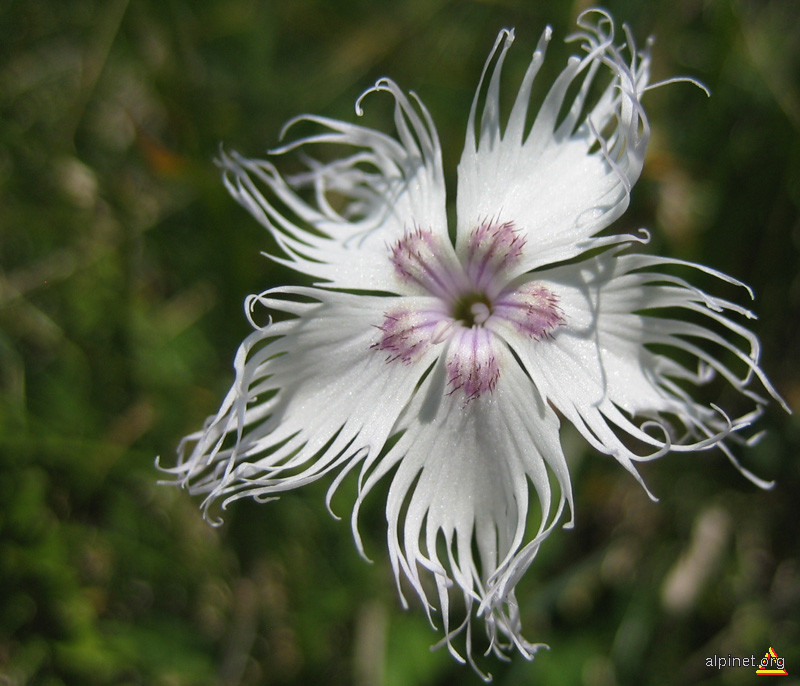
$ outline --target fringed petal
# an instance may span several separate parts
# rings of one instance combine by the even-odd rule
[[[358,100],[357,111],[361,115],[361,101],[370,92],[388,92],[394,98],[397,139],[371,129],[321,117],[305,116],[288,123],[285,131],[302,120],[323,128],[323,132],[288,143],[272,153],[281,154],[302,149],[301,159],[309,170],[285,179],[270,160],[248,160],[237,153],[221,152],[218,162],[223,169],[226,186],[237,201],[270,231],[286,256],[270,255],[276,261],[323,280],[332,287],[396,292],[398,283],[386,256],[386,244],[401,238],[405,232],[421,226],[446,238],[445,192],[439,140],[429,114],[412,93],[413,104],[390,79],[381,79]],[[308,147],[320,144],[337,144],[353,149],[351,153],[330,162],[319,162],[304,152]],[[312,200],[308,200],[300,192],[310,188]]]
[[[537,273],[537,281],[557,295],[567,323],[534,348],[499,321],[498,330],[518,354],[540,392],[569,419],[595,448],[616,458],[640,480],[634,462],[657,458],[670,451],[683,452],[720,448],[750,480],[762,487],[770,485],[743,469],[732,457],[728,444],[757,419],[767,401],[751,388],[754,380],[773,398],[784,404],[760,367],[758,337],[730,316],[751,317],[746,309],[698,290],[676,276],[653,270],[678,264],[703,271],[732,282],[732,278],[701,266],[665,259],[610,251],[591,260]],[[720,408],[695,401],[692,389],[708,383],[714,376],[719,376],[751,403],[751,408],[738,417],[730,417]],[[631,448],[631,438],[640,444],[638,451]],[[702,323],[686,321],[692,317],[704,319]]]
[[[292,315],[296,318],[271,324],[252,333],[243,343],[235,359],[236,379],[216,416],[209,418],[203,430],[186,437],[179,448],[177,466],[169,470],[192,493],[206,494],[205,510],[221,498],[224,506],[236,499],[247,496],[265,499],[315,480],[331,470],[356,462],[381,449],[424,373],[439,353],[431,347],[421,351],[416,365],[390,364],[376,346],[380,339],[379,325],[387,307],[424,307],[430,299],[369,297],[304,288],[277,288],[255,297],[251,304]]]
[[[489,218],[496,223],[511,221],[527,239],[527,249],[517,268],[517,275],[546,264],[564,261],[597,246],[591,238],[611,224],[628,206],[630,190],[641,172],[650,129],[640,99],[648,84],[649,52],[638,53],[628,33],[626,44],[616,47],[613,22],[605,12],[594,10],[583,13],[577,22],[582,30],[571,38],[581,41],[584,57],[572,57],[547,94],[530,128],[528,107],[532,83],[542,63],[551,32],[549,28],[543,33],[524,78],[504,131],[501,127],[499,109],[499,81],[505,56],[513,39],[513,32],[501,31],[485,66],[470,113],[465,146],[459,167],[458,188],[458,247],[462,249],[471,230]],[[590,103],[590,88],[604,71],[611,77],[598,99]],[[478,100],[482,97],[487,73],[494,62],[480,121],[476,121]],[[575,83],[581,83],[573,99],[567,102],[567,94]],[[475,139],[476,122],[480,132]]]
[[[513,593],[515,584],[533,560],[537,548],[556,525],[566,503],[572,511],[572,497],[569,474],[558,436],[559,422],[554,412],[540,397],[507,349],[500,344],[495,350],[501,372],[494,391],[464,405],[456,395],[447,395],[447,372],[443,357],[426,379],[398,424],[403,435],[381,460],[365,460],[354,519],[365,496],[380,479],[396,468],[387,500],[389,554],[402,597],[402,578],[409,582],[434,624],[431,612],[438,605],[446,648],[460,661],[466,660],[477,670],[472,654],[471,623],[475,614],[484,618],[490,650],[500,656],[514,646],[529,660],[541,645],[527,643],[521,636],[521,625]],[[532,541],[525,544],[531,484],[542,512]],[[554,475],[560,492],[554,503],[548,471]],[[462,656],[453,639],[464,632],[466,645]],[[460,612],[463,603],[465,618],[454,623],[452,615]],[[433,599],[428,581],[434,579]]]

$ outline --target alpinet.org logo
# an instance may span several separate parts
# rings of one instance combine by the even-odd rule
[[[757,667],[756,675],[769,676],[783,676],[788,675],[785,658],[778,655],[772,646],[760,660],[754,655],[742,656],[729,654],[725,655],[715,655],[705,658],[706,667],[719,669]]]
[[[785,659],[778,656],[774,649],[770,647],[761,660],[755,675],[764,675],[775,676],[788,675],[785,665]]]

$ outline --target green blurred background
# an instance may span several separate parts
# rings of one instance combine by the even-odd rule
[[[0,684],[142,684],[164,686],[227,684],[479,684],[477,676],[428,646],[438,639],[418,607],[402,612],[387,563],[380,492],[371,498],[362,523],[372,566],[356,555],[347,522],[336,522],[324,512],[322,483],[269,505],[236,504],[218,530],[207,526],[187,493],[157,484],[156,454],[169,464],[177,442],[213,412],[231,380],[233,351],[249,330],[240,305],[245,295],[298,278],[261,257],[267,234],[227,196],[213,162],[220,143],[255,157],[274,144],[283,121],[302,111],[353,119],[353,100],[382,74],[419,93],[437,121],[452,184],[469,105],[484,60],[499,27],[517,27],[505,88],[508,99],[546,22],[556,30],[542,79],[558,73],[570,51],[562,42],[584,3],[523,0],[296,0],[291,2],[155,0],[4,0],[0,16]],[[484,663],[499,684],[751,684],[754,669],[706,669],[705,657],[762,654],[771,646],[786,659],[790,676],[780,683],[800,683],[800,606],[798,422],[772,407],[762,424],[770,432],[757,447],[740,454],[746,465],[778,486],[762,493],[739,475],[719,453],[668,457],[642,469],[660,504],[653,504],[618,464],[586,450],[574,433],[564,430],[576,489],[577,529],[553,534],[518,590],[526,636],[552,645],[532,662]],[[627,21],[640,41],[654,32],[654,78],[691,74],[711,87],[711,100],[689,85],[674,85],[647,95],[654,132],[645,169],[619,230],[649,226],[655,233],[648,250],[699,261],[732,274],[754,286],[765,368],[795,411],[800,407],[798,242],[800,238],[800,7],[796,1],[621,0],[607,3],[618,22]],[[376,96],[367,103],[370,124],[390,126],[387,102]],[[730,297],[742,296],[708,281],[700,284]],[[347,487],[333,507],[347,515]]]

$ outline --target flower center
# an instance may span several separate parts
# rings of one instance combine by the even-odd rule
[[[488,297],[483,293],[470,293],[457,299],[452,307],[452,318],[457,322],[468,328],[475,326],[482,326],[492,314],[492,304]]]
[[[390,259],[405,290],[434,297],[438,304],[423,308],[399,307],[385,313],[384,323],[378,327],[382,337],[371,347],[388,353],[387,362],[399,360],[406,365],[416,362],[433,346],[446,342],[446,362],[450,393],[463,392],[465,404],[493,390],[501,372],[494,346],[502,344],[495,325],[502,325],[503,336],[509,331],[537,341],[549,335],[552,330],[564,322],[557,296],[541,284],[533,281],[512,287],[510,283],[517,275],[512,271],[522,255],[524,240],[510,223],[496,224],[487,221],[471,231],[461,260],[451,244],[429,230],[418,229],[407,233],[391,248]]]

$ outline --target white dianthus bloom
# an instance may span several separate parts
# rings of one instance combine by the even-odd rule
[[[439,139],[428,111],[412,93],[410,100],[390,79],[381,79],[363,95],[384,91],[393,98],[396,136],[319,116],[300,117],[321,130],[273,151],[279,155],[315,144],[344,146],[342,157],[322,163],[303,153],[309,171],[287,179],[269,162],[223,153],[221,161],[228,190],[269,230],[285,254],[271,258],[317,279],[315,287],[275,287],[247,301],[287,316],[248,335],[235,358],[236,380],[216,416],[182,442],[174,475],[190,492],[206,494],[204,506],[250,496],[265,501],[336,471],[328,498],[352,469],[359,467],[358,496],[352,514],[353,534],[363,555],[356,519],[363,500],[380,478],[392,478],[386,506],[389,557],[400,590],[403,578],[419,596],[428,615],[437,606],[448,649],[462,661],[451,639],[466,629],[466,659],[470,661],[472,616],[483,618],[491,648],[499,657],[512,646],[529,659],[542,646],[524,641],[513,589],[567,508],[570,527],[573,508],[570,476],[559,437],[560,416],[571,422],[594,448],[615,458],[640,481],[634,464],[672,452],[721,448],[754,483],[767,486],[736,463],[726,443],[758,417],[766,400],[749,388],[753,381],[778,398],[760,367],[757,337],[736,320],[754,316],[739,305],[710,296],[669,272],[678,265],[745,287],[736,280],[703,266],[622,251],[648,235],[598,235],[623,213],[642,167],[650,129],[640,99],[648,87],[649,54],[637,51],[626,29],[623,46],[616,45],[612,19],[595,10],[578,19],[580,56],[571,57],[533,117],[529,111],[531,89],[552,33],[544,31],[503,127],[499,103],[501,71],[514,32],[501,30],[483,70],[469,115],[456,195],[457,224],[450,236]],[[751,412],[735,418],[693,399],[692,389],[718,375],[753,403]],[[463,595],[464,621],[451,619],[452,594]],[[529,501],[533,495],[541,511],[528,535]]]

